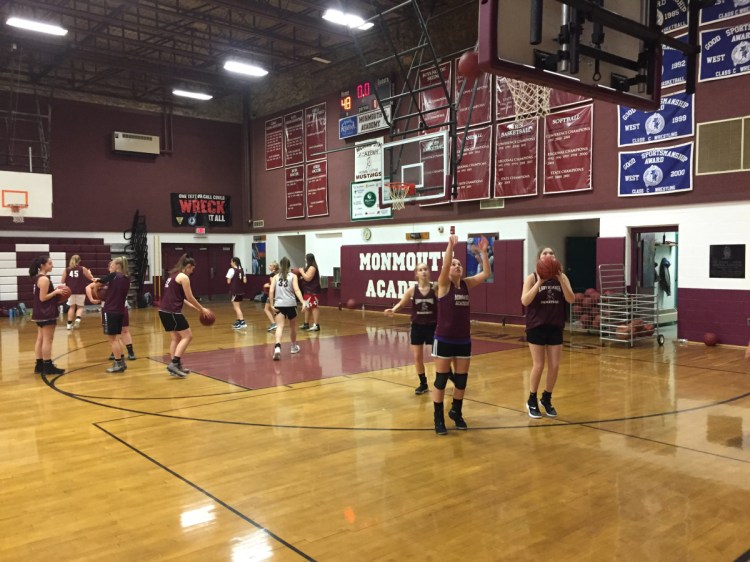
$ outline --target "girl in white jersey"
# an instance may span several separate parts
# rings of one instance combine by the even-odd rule
[[[294,321],[297,315],[297,298],[303,303],[303,311],[307,306],[308,302],[303,299],[299,286],[297,276],[290,272],[290,260],[284,256],[279,263],[280,268],[279,273],[272,278],[269,296],[269,301],[272,305],[276,327],[273,360],[280,360],[281,352],[281,340],[286,320],[290,320],[291,354],[299,353],[300,349],[296,342],[297,325]]]

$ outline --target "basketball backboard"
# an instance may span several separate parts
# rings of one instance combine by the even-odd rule
[[[480,3],[479,44],[479,63],[484,71],[645,110],[658,110],[660,97],[662,44],[674,45],[676,40],[661,33],[657,0],[486,0]],[[682,44],[682,48],[696,54],[698,49]]]
[[[0,217],[9,217],[13,215],[11,208],[15,206],[24,206],[24,212],[26,217],[52,218],[52,175],[46,174],[0,171]]]

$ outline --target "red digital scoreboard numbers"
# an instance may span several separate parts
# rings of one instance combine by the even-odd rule
[[[339,106],[340,106],[340,118],[343,118],[362,113],[379,109],[379,104],[378,99],[383,100],[392,97],[392,87],[390,77],[379,78],[376,82],[370,81],[365,81],[358,83],[347,89],[341,91]]]

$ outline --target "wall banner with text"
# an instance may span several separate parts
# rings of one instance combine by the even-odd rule
[[[303,163],[305,154],[304,147],[304,112],[300,110],[284,116],[284,139],[285,165],[289,166]]]
[[[194,227],[199,226],[210,227],[223,226],[221,227],[231,226],[232,222],[230,199],[230,195],[171,193],[172,226]]]
[[[286,211],[286,219],[297,219],[305,217],[305,169],[304,164],[285,168]]]
[[[352,221],[384,219],[392,217],[392,206],[381,208],[381,196],[382,180],[375,181],[355,182],[350,183],[350,216]]]
[[[495,178],[494,197],[503,198],[537,195],[538,158],[538,118],[517,122],[497,123],[495,147]]]
[[[694,95],[683,92],[661,97],[661,105],[659,110],[647,112],[626,107],[619,106],[618,146],[650,143],[690,136],[694,135]]]
[[[692,191],[692,181],[693,142],[669,147],[652,148],[647,150],[631,152],[620,152],[619,157],[619,171],[618,196],[623,197],[656,195],[660,194]]]
[[[729,19],[750,13],[750,3],[746,0],[717,0],[713,6],[706,6],[701,9],[701,24],[705,24],[721,20]]]
[[[728,78],[750,73],[750,22],[733,27],[701,31],[701,44],[699,82]]]
[[[665,45],[662,51],[662,66],[661,87],[664,88],[685,84],[687,80],[687,59],[683,53],[678,50]],[[674,38],[687,43],[687,35],[681,35]]]
[[[265,121],[265,166],[267,171],[283,167],[283,117]]]
[[[466,135],[461,162],[457,170],[457,193],[453,201],[468,201],[489,199],[490,195],[492,140],[492,125],[469,130]],[[463,133],[458,133],[457,138],[459,150],[464,137]]]
[[[419,78],[419,88],[429,88],[419,93],[420,105],[424,120],[427,126],[426,132],[433,132],[447,126],[449,119],[448,99],[440,79],[441,74],[449,94],[451,87],[451,62],[439,64],[440,72],[432,67],[420,71]]]
[[[326,102],[321,103],[305,109],[305,147],[306,161],[309,162],[326,158],[327,142],[326,109]]]
[[[686,27],[688,24],[688,9],[686,0],[659,0],[657,4],[657,21],[661,22],[662,32],[667,33]]]
[[[307,217],[327,216],[329,214],[328,205],[327,164],[327,160],[323,160],[306,164],[305,179],[305,186]]]
[[[383,147],[384,137],[355,143],[354,152],[354,181],[358,182],[374,180],[383,178]]]
[[[466,124],[470,106],[471,108],[471,126],[489,123],[491,119],[491,105],[492,101],[491,90],[491,74],[482,72],[476,80],[477,84],[476,92],[472,104],[472,93],[475,80],[467,80],[458,74],[457,75],[454,94],[454,99],[458,101],[456,116],[458,130],[463,130]],[[465,81],[466,83],[463,93],[459,101],[458,96]]]
[[[544,194],[552,194],[592,190],[592,142],[593,104],[582,107],[550,114],[545,117],[544,150]]]

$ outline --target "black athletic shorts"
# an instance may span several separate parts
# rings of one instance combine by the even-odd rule
[[[104,334],[114,336],[122,333],[122,329],[124,316],[123,314],[104,312],[102,315],[102,322]]]
[[[242,302],[244,297],[244,294],[240,293],[242,294],[232,294],[230,300],[230,302]]]
[[[436,324],[420,324],[412,323],[410,336],[411,338],[411,345],[428,345],[432,346],[434,341],[434,335]]]
[[[176,313],[161,311],[159,311],[159,316],[165,331],[169,332],[178,331],[183,331],[189,329],[188,322],[183,313]]]
[[[276,310],[283,315],[286,319],[292,320],[297,317],[297,307],[276,307]]]
[[[544,345],[554,346],[563,344],[563,327],[542,325],[526,331],[526,338],[527,342],[536,345],[546,346]]]
[[[51,325],[55,325],[58,321],[55,319],[50,319],[48,320],[34,320],[36,323],[38,327],[43,327]]]
[[[439,358],[463,358],[467,359],[471,357],[471,342],[465,343],[452,343],[440,341],[435,338],[433,345],[432,356]]]

